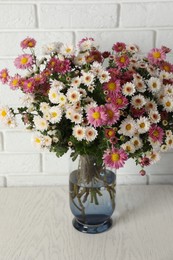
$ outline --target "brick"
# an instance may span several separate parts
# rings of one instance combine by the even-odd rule
[[[66,153],[66,154],[59,158],[53,153],[44,153],[43,156],[43,170],[45,174],[52,174],[63,175],[67,175],[73,170],[77,168],[77,162],[74,163],[71,161],[69,153]]]
[[[0,4],[0,28],[3,29],[15,29],[15,28],[19,29],[35,28],[36,26],[36,17],[35,6],[30,4]]]
[[[32,37],[36,39],[37,43],[35,50],[36,51],[36,55],[41,55],[42,53],[42,46],[49,43],[59,41],[66,43],[73,43],[73,32],[69,32],[63,31],[64,32],[56,31],[47,31],[43,30],[45,31],[38,31],[8,32],[0,32],[1,46],[0,51],[0,55],[1,57],[6,56],[14,56],[18,57],[16,56],[23,53],[20,47],[20,42],[25,38],[28,36]]]
[[[39,154],[33,154],[35,153],[30,154],[16,153],[0,153],[0,170],[1,174],[10,174],[12,175],[17,173],[20,174],[25,175],[26,173],[31,174],[36,172],[40,172],[41,168],[41,159]]]
[[[173,7],[173,3],[171,2],[162,2],[158,3],[154,2],[155,3],[132,3],[128,4],[124,3],[121,7],[120,26],[125,27],[156,27],[161,26],[163,27],[168,26],[172,26],[173,24],[172,13]]]
[[[0,131],[0,151],[4,150],[3,149],[3,145],[4,141],[3,139],[3,135]]]
[[[113,30],[111,31],[77,31],[76,36],[76,40],[77,42],[81,39],[85,37],[93,37],[100,46],[101,51],[102,50],[111,50],[114,43],[118,41],[121,42],[125,42],[128,44],[134,43],[139,45],[141,49],[142,52],[147,52],[152,48],[154,47],[154,32],[152,31],[146,30],[140,31],[142,30],[119,30],[117,31]]]
[[[173,152],[165,152],[167,153],[162,153],[161,156],[161,160],[155,164],[154,164],[151,166],[146,168],[148,174],[173,174],[173,169],[172,165],[173,157]]]
[[[5,185],[5,177],[1,176],[0,177],[0,187],[4,187]]]
[[[42,175],[28,176],[30,175],[24,176],[20,176],[14,175],[16,176],[7,176],[7,187],[26,186],[47,186],[53,186],[64,185],[68,185],[68,176],[47,175]]]
[[[117,174],[117,184],[120,185],[130,185],[128,184],[132,185],[131,184],[143,185],[147,183],[147,179],[146,176],[140,176],[136,174],[124,175],[126,174]]]
[[[38,151],[32,144],[31,140],[33,133],[34,132],[24,131],[17,131],[13,130],[15,131],[6,131],[4,134],[4,150],[7,152],[36,152],[34,153],[40,152],[40,150]]]
[[[167,46],[171,48],[172,48],[173,31],[173,30],[169,29],[171,30],[158,30],[157,33],[156,45],[157,47],[161,47],[162,45]],[[173,62],[173,59],[172,60]]]
[[[164,171],[163,174],[159,175],[149,175],[149,184],[153,184],[151,185],[156,184],[173,184],[173,174],[167,175],[169,174],[164,174]]]
[[[93,28],[113,28],[117,27],[118,9],[118,5],[114,4],[98,4],[83,4],[76,3],[72,4],[40,4],[40,28],[57,28],[55,29],[63,28],[88,28],[86,29]]]

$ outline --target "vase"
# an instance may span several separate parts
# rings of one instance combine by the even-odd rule
[[[86,156],[80,156],[78,169],[71,172],[69,180],[69,186],[70,208],[74,218],[72,222],[74,227],[80,232],[94,234],[103,232],[108,230],[112,226],[112,222],[111,215],[113,214],[115,207],[116,181],[116,177],[115,173],[101,166],[98,166],[96,162],[96,158],[92,156],[84,155]]]

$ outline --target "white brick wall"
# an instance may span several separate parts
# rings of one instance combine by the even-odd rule
[[[115,41],[124,41],[127,43],[135,43],[141,46],[143,52],[147,52],[151,48],[162,45],[167,45],[173,48],[173,1],[163,0],[89,0],[71,0],[67,1],[59,0],[0,0],[0,69],[8,67],[12,73],[16,73],[13,64],[13,58],[21,52],[19,42],[27,36],[33,36],[37,41],[37,47],[36,52],[41,55],[41,45],[54,41],[59,41],[75,43],[80,39],[87,36],[94,37],[98,42],[102,50],[110,48]],[[47,152],[41,153],[33,148],[30,141],[31,137],[31,132],[25,132],[21,122],[16,130],[10,130],[3,127],[0,128],[0,186],[51,185],[56,185],[68,182],[68,175],[72,168],[76,167],[77,163],[72,164],[69,159],[69,153],[58,160],[55,155]],[[136,167],[134,161],[128,161],[125,167],[118,171],[118,183],[122,184],[131,183],[145,184],[148,183],[154,184],[161,183],[173,183],[173,168],[172,166],[173,152],[164,154],[162,160],[156,165],[148,168],[148,176],[142,177],[138,175],[139,167]],[[0,104],[18,105],[19,101],[18,99],[21,94],[11,91],[7,86],[0,86]]]

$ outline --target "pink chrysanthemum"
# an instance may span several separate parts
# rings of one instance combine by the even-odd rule
[[[58,59],[54,57],[50,59],[47,65],[47,68],[51,70],[55,70],[55,67],[56,69]]]
[[[111,126],[112,125],[118,121],[120,116],[119,110],[114,106],[111,104],[106,104],[105,107],[105,111],[107,115],[107,124]]]
[[[26,38],[22,41],[21,41],[20,45],[22,49],[32,48],[35,47],[36,43],[36,40],[32,38],[28,37]]]
[[[162,128],[154,124],[150,127],[149,132],[149,136],[152,140],[153,142],[157,142],[157,141],[161,143],[162,143],[163,138],[164,134],[164,132]]]
[[[87,114],[87,118],[89,123],[95,127],[97,127],[101,126],[105,124],[107,120],[107,115],[105,111],[105,108],[103,106],[99,106],[99,107],[90,108]]]
[[[8,70],[5,68],[6,69],[2,69],[0,72],[0,81],[4,84],[6,84],[8,82],[9,78]]]
[[[119,169],[119,168],[124,166],[125,161],[128,159],[128,155],[127,154],[122,148],[120,149],[113,148],[111,149],[107,149],[104,154],[103,157],[104,164],[108,167]]]
[[[110,81],[104,84],[103,89],[107,91],[109,92],[107,93],[113,94],[111,95],[118,93],[120,90],[120,80],[114,80],[116,81],[111,80]]]
[[[33,93],[35,88],[35,82],[33,78],[28,78],[30,79],[25,80],[23,84],[23,91],[26,93]]]
[[[130,108],[130,111],[134,118],[138,118],[142,116],[143,116],[146,111],[145,112],[145,108],[138,109],[133,107],[132,105]]]
[[[10,78],[10,80],[9,85],[11,89],[15,90],[19,88],[20,86],[20,84],[21,76],[17,74],[18,75],[14,75],[16,76]]]
[[[126,108],[129,103],[128,99],[124,96],[121,94],[117,94],[113,96],[110,96],[110,102],[114,104],[113,105],[117,108],[115,109],[122,109]]]
[[[163,49],[153,48],[148,54],[148,59],[150,63],[157,65],[166,58],[166,55]]]
[[[116,62],[119,68],[125,68],[129,65],[130,61],[127,55],[122,55],[118,57],[116,57]]]
[[[161,61],[160,68],[160,69],[165,71],[168,72],[173,72],[173,65],[171,63],[164,61],[162,63]]]
[[[71,67],[70,65],[70,61],[66,59],[67,60],[61,60],[57,59],[57,63],[55,69],[56,72],[59,73],[64,74],[69,71],[70,71]]]
[[[149,158],[145,156],[141,158],[140,164],[142,167],[147,166],[151,165],[149,164],[151,163]]]
[[[126,44],[122,42],[117,42],[117,43],[113,45],[112,49],[117,52],[121,52],[126,49]]]
[[[42,74],[36,74],[34,77],[35,84],[37,85],[37,86],[46,82],[46,76]]]
[[[20,69],[24,69],[31,68],[34,62],[32,55],[28,54],[24,54],[19,56],[15,59],[14,64],[16,67],[16,68]]]

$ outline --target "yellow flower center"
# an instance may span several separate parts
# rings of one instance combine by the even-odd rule
[[[4,118],[7,114],[7,113],[4,109],[1,113],[1,114]]]
[[[56,117],[57,116],[57,112],[52,112],[51,115],[52,117]]]
[[[114,135],[114,131],[113,130],[109,130],[107,133],[109,137],[110,135],[110,137]]]
[[[126,126],[126,130],[129,130],[127,131],[131,130],[132,127],[131,124],[127,124]]]
[[[36,143],[40,143],[42,141],[38,138],[36,138],[35,141]]]
[[[109,118],[113,118],[114,113],[113,112],[112,110],[107,110],[107,115],[108,113]]]
[[[164,65],[163,68],[165,71],[169,72],[170,71],[170,67],[168,65]]]
[[[31,88],[32,84],[30,81],[27,85],[28,88]]]
[[[72,51],[71,50],[70,48],[66,48],[66,52],[68,53]]]
[[[18,84],[19,80],[17,79],[13,79],[12,84],[14,86],[16,86]]]
[[[26,64],[28,62],[28,58],[26,57],[22,57],[21,60],[21,64]]]
[[[125,57],[123,56],[120,57],[120,62],[123,63],[125,62]]]
[[[134,146],[138,146],[139,144],[138,140],[135,140],[134,142]]]
[[[167,101],[166,104],[167,107],[170,107],[171,106],[171,102],[169,101]]]
[[[56,98],[57,96],[57,94],[56,93],[52,93],[52,98]]]
[[[120,155],[117,153],[112,153],[111,158],[113,162],[117,162],[120,158]]]
[[[159,132],[156,130],[154,130],[153,134],[156,138],[157,137],[159,136]]]
[[[161,57],[161,53],[157,51],[155,52],[153,52],[153,57],[157,59]]]
[[[33,42],[28,42],[28,46],[31,47],[33,47],[33,45],[34,47]]]
[[[154,82],[152,85],[153,88],[156,88],[157,86],[158,85]]]
[[[124,102],[123,101],[121,98],[118,98],[116,101],[117,104],[120,105]]]
[[[116,89],[116,83],[112,82],[110,83],[108,83],[108,88],[111,92],[112,91]]]
[[[93,118],[95,119],[99,119],[100,117],[100,113],[98,112],[94,112],[92,115]]]
[[[141,122],[139,126],[141,127],[139,128],[145,128],[145,123],[143,122],[142,123]]]
[[[7,73],[5,72],[2,73],[2,78],[6,78],[7,77]]]

